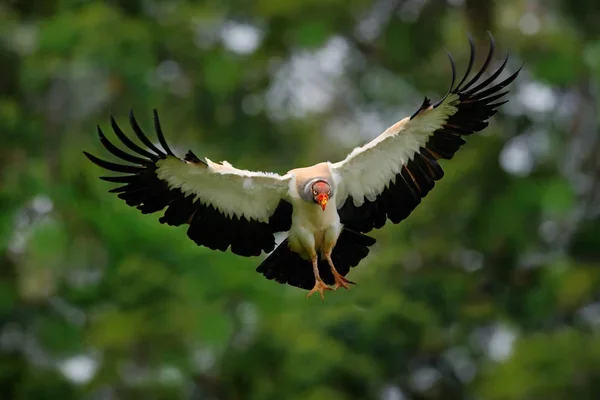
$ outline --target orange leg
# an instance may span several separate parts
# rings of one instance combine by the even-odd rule
[[[319,274],[318,267],[318,257],[313,255],[312,260],[313,271],[315,278],[315,284],[312,290],[307,294],[307,298],[316,292],[319,292],[322,300],[324,300],[324,290],[331,290],[331,288],[326,285],[321,278]]]
[[[349,280],[337,272],[331,258],[331,254],[326,252],[325,256],[326,260],[327,260],[335,280],[335,283],[334,290],[336,290],[340,287],[347,289],[345,290],[349,290],[350,286],[348,285],[353,284],[355,284],[355,282]]]

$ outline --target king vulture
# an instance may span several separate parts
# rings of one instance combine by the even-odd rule
[[[123,174],[99,177],[106,181],[122,185],[109,191],[146,215],[166,209],[158,221],[174,226],[188,224],[187,236],[198,245],[247,257],[270,253],[256,269],[268,279],[308,290],[307,297],[318,291],[322,299],[324,290],[347,288],[354,283],[346,278],[348,271],[366,257],[376,240],[364,234],[375,228],[381,228],[388,220],[396,224],[408,217],[444,173],[437,160],[451,158],[465,142],[465,137],[488,127],[488,120],[505,101],[497,101],[509,92],[504,90],[517,76],[521,68],[500,82],[493,84],[505,68],[509,56],[487,79],[480,79],[491,63],[495,42],[490,34],[490,50],[481,68],[471,79],[467,80],[474,62],[475,50],[470,38],[470,60],[464,77],[455,85],[455,67],[451,55],[452,81],[448,93],[434,104],[427,97],[414,114],[399,121],[368,143],[355,149],[343,160],[335,163],[327,161],[307,167],[292,169],[284,175],[238,169],[225,161],[218,163],[197,156],[189,150],[182,160],[172,152],[164,137],[156,110],[154,114],[154,127],[161,149],[147,138],[130,111],[129,120],[133,131],[145,148],[139,146],[126,136],[111,116],[111,126],[118,138],[131,152],[126,152],[110,142],[99,127],[97,131],[101,142],[107,150],[128,164],[106,161],[83,151],[90,160],[104,169]],[[287,232],[287,238],[276,247],[274,233]]]

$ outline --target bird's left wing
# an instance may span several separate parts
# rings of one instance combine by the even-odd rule
[[[98,126],[98,134],[103,147],[128,164],[114,163],[83,152],[92,162],[110,171],[128,174],[119,176],[104,176],[99,178],[106,181],[124,184],[109,191],[116,194],[130,206],[135,207],[145,214],[152,213],[166,209],[159,222],[176,226],[190,224],[186,234],[199,245],[224,251],[229,247],[233,253],[244,256],[255,256],[272,251],[275,245],[274,233],[288,230],[291,224],[292,205],[286,200],[290,179],[290,175],[248,171],[235,168],[227,162],[215,163],[208,159],[200,160],[190,150],[182,160],[174,155],[165,140],[156,111],[154,111],[154,128],[163,151],[146,137],[135,119],[134,115],[130,112],[130,123],[136,135],[146,148],[139,147],[124,134],[111,115],[111,125],[117,137],[135,155],[122,150],[109,141]]]
[[[478,81],[489,65],[494,52],[494,41],[490,34],[490,51],[481,69],[473,78],[466,82],[474,61],[474,45],[470,39],[471,57],[467,70],[462,80],[455,86],[455,68],[451,56],[452,74],[452,83],[446,96],[433,105],[426,97],[421,107],[411,116],[399,121],[369,143],[352,151],[343,161],[332,164],[332,171],[338,188],[336,196],[341,222],[347,227],[362,232],[382,227],[388,219],[397,224],[409,215],[434,186],[435,181],[443,177],[443,171],[438,163],[438,159],[451,159],[455,153],[466,141],[462,137],[486,129],[489,119],[505,101],[497,101],[509,91],[501,91],[517,77],[518,71],[497,84],[492,85],[505,68],[508,56],[500,67],[482,82]]]

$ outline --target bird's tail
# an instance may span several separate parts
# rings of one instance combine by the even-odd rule
[[[289,285],[309,290],[314,287],[315,281],[310,261],[305,260],[289,249],[287,238],[257,267],[256,271],[262,274],[269,280],[273,279],[280,283]],[[358,265],[360,261],[369,254],[369,248],[377,241],[371,237],[343,227],[331,257],[336,269],[342,276],[346,276],[350,269]],[[319,259],[319,272],[321,277],[326,284],[332,285],[335,281],[326,260]]]

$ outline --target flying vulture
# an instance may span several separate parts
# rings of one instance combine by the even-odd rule
[[[368,143],[355,149],[341,162],[321,162],[308,167],[292,169],[284,175],[238,169],[225,161],[218,163],[197,156],[189,150],[182,160],[172,152],[164,137],[156,110],[154,114],[154,128],[162,150],[143,133],[131,111],[129,117],[131,128],[145,148],[139,146],[125,135],[111,115],[110,122],[117,137],[132,153],[123,151],[108,140],[99,126],[97,130],[101,142],[108,151],[129,164],[109,162],[83,151],[92,162],[110,171],[125,174],[99,177],[105,181],[122,184],[110,191],[146,215],[166,209],[158,221],[175,226],[188,224],[187,235],[198,245],[247,257],[270,253],[256,269],[268,279],[308,290],[307,297],[318,291],[322,299],[324,290],[347,288],[354,283],[346,278],[348,271],[366,257],[376,240],[364,234],[381,227],[389,220],[396,224],[408,217],[444,173],[437,160],[451,159],[469,135],[487,128],[489,119],[505,101],[497,101],[509,92],[504,90],[517,76],[521,68],[500,82],[493,84],[505,68],[509,56],[487,79],[481,79],[491,62],[494,51],[494,40],[490,34],[490,49],[481,69],[469,80],[476,50],[470,37],[470,59],[464,78],[455,86],[455,67],[451,55],[452,81],[448,93],[434,104],[427,97],[414,114],[399,121]],[[274,233],[287,232],[287,238],[276,247]]]

